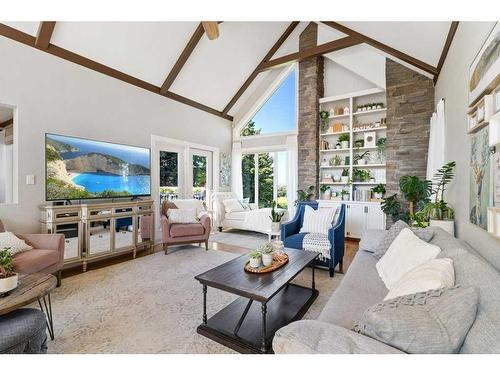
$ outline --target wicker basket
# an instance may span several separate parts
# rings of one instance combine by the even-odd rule
[[[289,260],[289,258],[287,254],[283,253],[284,254],[273,254],[273,262],[268,266],[261,266],[258,268],[254,268],[250,267],[250,265],[249,261],[247,261],[244,267],[245,271],[252,273],[266,273],[271,272],[285,265]]]

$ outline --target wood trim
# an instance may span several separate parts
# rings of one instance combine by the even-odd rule
[[[201,23],[206,34],[209,40],[213,40],[218,38],[219,37],[219,33],[218,22],[214,21],[203,21],[205,22],[201,22]]]
[[[267,61],[272,58],[272,57],[286,40],[300,22],[294,21],[290,23],[290,24],[280,37],[271,48],[251,74],[222,111],[225,116],[243,94],[250,85],[252,83],[259,73],[259,66],[263,63]]]
[[[326,25],[331,27],[347,35],[358,38],[364,43],[368,44],[390,55],[414,66],[424,71],[433,75],[438,74],[438,70],[433,66],[411,56],[389,46],[367,36],[353,30],[336,22],[330,21],[321,21]]]
[[[163,96],[166,94],[176,78],[187,61],[193,51],[201,39],[204,34],[204,29],[201,23],[200,23],[191,37],[186,46],[177,60],[161,87],[160,92]]]
[[[36,38],[21,31],[0,23],[0,35],[58,57],[89,69],[114,78],[143,89],[160,95],[160,87],[154,85],[102,64],[67,50],[52,44],[46,49],[38,48],[35,44]],[[232,117],[227,115],[223,116],[222,112],[192,100],[168,91],[167,95],[162,95],[179,102],[215,115],[223,118],[232,122]]]
[[[50,42],[56,23],[57,22],[51,21],[42,21],[44,22],[40,22],[35,43],[35,47],[42,49],[47,49],[49,46]]]
[[[349,36],[343,38],[294,53],[270,60],[259,65],[258,70],[261,72],[282,65],[303,60],[304,59],[332,52],[353,46],[360,44],[362,41],[356,37]]]
[[[437,67],[437,73],[434,77],[434,84],[436,84],[448,53],[457,30],[459,23],[459,21],[452,21],[450,27],[440,58]]]
[[[5,121],[1,123],[0,124],[0,129],[2,129],[8,126],[13,124],[13,118],[10,119]]]

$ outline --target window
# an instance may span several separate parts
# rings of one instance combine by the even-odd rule
[[[159,164],[160,168],[160,202],[163,202],[165,200],[170,200],[178,198],[179,191],[178,170],[178,152],[160,151],[160,160]]]
[[[285,79],[275,92],[267,100],[245,127],[241,130],[240,135],[245,136],[285,132],[290,132],[296,130],[296,70],[293,70]]]

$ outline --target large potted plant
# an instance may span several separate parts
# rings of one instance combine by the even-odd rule
[[[452,161],[439,168],[435,174],[432,181],[432,192],[434,199],[426,204],[423,208],[422,211],[429,221],[429,225],[441,227],[443,229],[454,236],[454,210],[444,199],[444,192],[446,191],[446,187],[452,180],[454,176],[454,169],[456,165],[456,162]]]
[[[297,190],[297,195],[298,197],[294,203],[296,207],[299,202],[308,202],[313,200],[315,193],[314,194],[315,187],[314,185],[310,185],[307,190],[302,190],[304,189]]]
[[[271,230],[274,232],[278,232],[280,228],[280,224],[281,220],[285,213],[276,211],[276,207],[277,205],[276,201],[273,201],[272,204],[271,209],[271,213],[270,217],[271,221]]]
[[[18,284],[18,274],[13,272],[12,256],[8,248],[4,248],[3,250],[0,250],[0,295],[8,292],[16,288]]]

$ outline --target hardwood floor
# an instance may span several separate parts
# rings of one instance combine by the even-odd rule
[[[93,270],[119,263],[132,260],[132,254],[124,254],[116,257],[94,262],[87,265],[87,270]],[[346,272],[354,257],[358,249],[359,241],[354,239],[346,239],[345,243],[344,258],[344,272]],[[244,248],[238,246],[222,243],[209,241],[209,249],[217,251],[223,251],[238,254],[244,254],[250,251],[252,249]],[[156,244],[153,250],[148,250],[137,252],[137,258],[150,255],[163,250],[161,244]],[[82,268],[80,266],[68,269],[62,271],[62,278],[71,276],[82,273]]]

